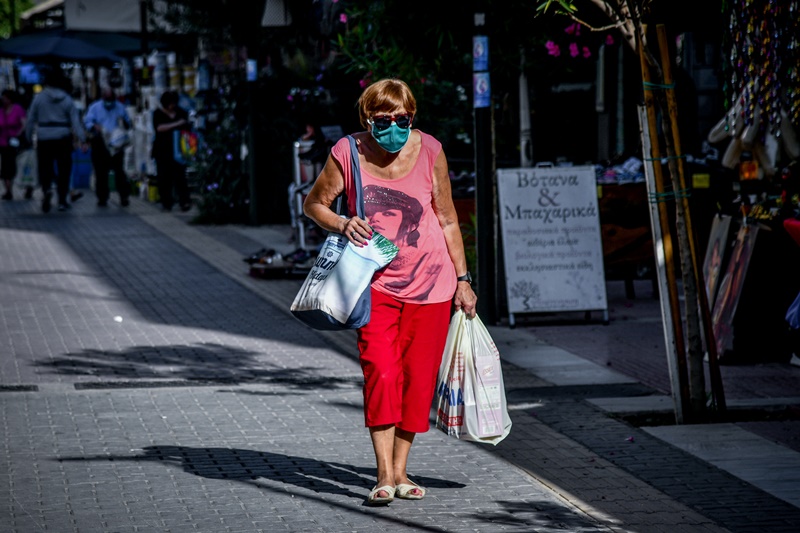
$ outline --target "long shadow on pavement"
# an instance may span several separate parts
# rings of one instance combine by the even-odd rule
[[[215,383],[237,384],[244,383],[275,384],[297,389],[331,389],[360,387],[363,379],[360,375],[346,376],[330,376],[326,369],[310,367],[282,367],[260,360],[257,353],[222,345],[204,344],[199,345],[138,346],[118,351],[88,349],[37,362],[36,366],[47,369],[62,375],[103,377],[115,380],[158,380],[162,379],[181,380],[203,380]]]
[[[363,502],[366,494],[374,483],[374,467],[361,467],[352,465],[278,453],[230,448],[202,448],[179,446],[148,446],[138,455],[107,455],[57,458],[59,462],[111,461],[152,462],[180,467],[184,472],[209,479],[237,481],[266,491],[275,489],[257,482],[260,479],[291,485],[320,494],[343,496]],[[455,517],[468,516],[475,521],[490,524],[501,524],[519,531],[562,531],[583,532],[606,531],[604,527],[564,506],[548,501],[531,500],[487,502],[499,505],[491,510],[476,508],[476,501],[461,509],[456,502],[451,510]],[[430,489],[458,489],[467,486],[461,483],[424,476],[414,476],[417,482]],[[386,516],[370,513],[373,518],[393,522],[401,520],[403,525],[429,531],[442,531],[441,527],[434,527],[419,523],[408,517]],[[326,505],[353,511],[360,510],[345,503],[295,492],[293,496],[321,501]]]
[[[99,461],[149,461],[169,464],[181,467],[185,472],[210,479],[231,480],[249,484],[260,478],[304,488],[315,492],[342,495],[363,500],[366,492],[356,493],[347,487],[355,487],[369,491],[374,483],[374,468],[360,467],[342,463],[323,461],[316,459],[270,452],[230,448],[200,448],[180,446],[151,446],[143,448],[143,454],[131,456],[119,455],[109,455],[81,457],[58,457],[60,462]],[[423,476],[415,476],[419,483],[426,487],[442,489],[464,488],[464,484]]]

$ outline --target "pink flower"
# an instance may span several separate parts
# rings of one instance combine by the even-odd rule
[[[575,33],[575,28],[576,24],[569,25],[571,26],[566,27],[564,31],[568,34],[571,35]]]
[[[584,46],[583,48],[582,46],[582,54],[584,58],[588,58],[592,56],[591,52],[588,47]]]
[[[560,50],[559,46],[552,41],[548,41],[545,45],[548,50],[548,55],[550,55],[556,57],[560,56]]]
[[[606,37],[605,44],[611,46],[609,45],[613,45],[615,41],[614,40],[613,36],[610,34],[609,33]]]
[[[578,46],[576,43],[572,43],[569,45],[569,49],[571,57],[576,57],[579,55],[579,51]]]
[[[346,24],[348,19],[347,15],[343,13],[341,15],[340,13],[339,20],[340,22]]]
[[[359,79],[359,85],[362,89],[366,88],[366,87],[368,83],[365,79],[361,79],[360,81]]]
[[[287,100],[291,102],[292,100],[293,102],[293,96],[291,95],[287,95]]]

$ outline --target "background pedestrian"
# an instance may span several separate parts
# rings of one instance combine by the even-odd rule
[[[101,99],[91,104],[87,110],[84,120],[84,125],[89,133],[91,141],[91,158],[95,173],[95,188],[98,206],[106,207],[109,196],[109,172],[114,171],[115,186],[120,198],[120,203],[123,207],[129,205],[130,185],[123,167],[124,148],[127,143],[125,139],[127,135],[126,131],[132,127],[132,123],[124,106],[115,99],[112,87],[103,87],[101,91]]]
[[[70,190],[70,180],[72,168],[73,134],[80,140],[82,150],[88,150],[85,140],[85,133],[81,123],[78,110],[68,92],[69,82],[57,66],[44,71],[44,89],[34,97],[30,107],[26,127],[27,138],[32,139],[35,131],[38,174],[44,196],[42,202],[42,211],[46,213],[50,211],[52,193],[51,188],[54,180],[57,187],[59,212],[68,209],[67,196]]]
[[[16,160],[20,147],[24,140],[20,138],[24,131],[26,114],[24,109],[17,102],[16,94],[13,90],[5,89],[0,97],[0,176],[5,187],[5,192],[2,197],[3,200],[13,200],[12,186],[14,178],[17,172]]]
[[[170,211],[174,204],[174,194],[177,194],[179,204],[182,211],[188,211],[191,207],[188,185],[186,175],[186,166],[175,160],[175,143],[174,136],[176,132],[189,128],[188,113],[178,105],[179,95],[174,91],[168,90],[163,93],[160,99],[160,107],[153,111],[153,127],[155,131],[155,137],[152,147],[152,155],[156,162],[157,178],[157,184],[163,210]]]
[[[369,429],[377,464],[377,482],[366,502],[371,505],[386,504],[397,498],[422,499],[426,492],[407,477],[407,461],[415,434],[429,430],[429,415],[453,305],[474,318],[477,298],[471,287],[460,229],[451,193],[447,161],[440,142],[431,136],[411,128],[416,112],[416,101],[409,87],[398,79],[384,79],[367,87],[358,101],[360,121],[367,131],[354,134],[358,147],[365,201],[371,207],[366,211],[367,221],[354,216],[344,219],[329,208],[340,194],[346,191],[351,215],[356,212],[349,143],[346,137],[336,143],[327,162],[304,204],[305,213],[326,230],[344,234],[355,245],[368,246],[374,227],[401,249],[395,261],[373,278],[371,318],[369,324],[358,330],[358,345],[364,380],[365,424]]]

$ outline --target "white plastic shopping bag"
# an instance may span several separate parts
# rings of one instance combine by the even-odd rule
[[[436,426],[444,432],[461,440],[498,444],[509,434],[512,423],[508,414],[499,352],[488,331],[478,317],[470,319],[459,309],[451,319],[445,350],[438,376],[437,387],[438,400]]]
[[[37,163],[36,153],[34,149],[28,149],[22,151],[18,154],[16,159],[17,165],[17,174],[15,178],[16,185],[28,187],[32,187],[36,186],[38,180]]]

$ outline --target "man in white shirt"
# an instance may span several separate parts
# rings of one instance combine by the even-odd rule
[[[123,207],[129,205],[130,185],[123,168],[124,148],[128,143],[127,131],[131,126],[131,121],[122,103],[115,100],[113,90],[109,87],[104,87],[101,92],[101,99],[91,104],[87,110],[84,120],[84,125],[91,136],[92,162],[95,173],[95,190],[97,197],[97,206],[106,207],[109,196],[109,172],[113,170],[115,178],[115,185],[120,197],[120,203]]]

